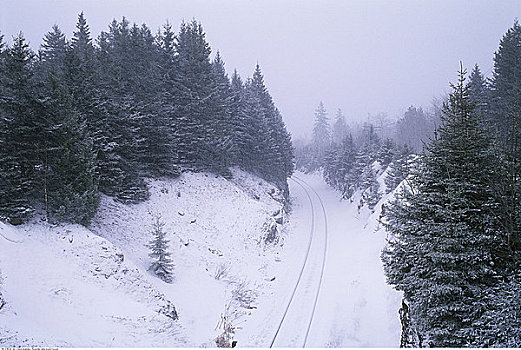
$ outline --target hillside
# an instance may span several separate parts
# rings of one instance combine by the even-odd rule
[[[282,197],[277,189],[265,181],[235,169],[231,181],[205,173],[187,173],[174,180],[149,180],[151,195],[149,200],[139,204],[125,205],[103,196],[98,213],[89,228],[65,224],[53,225],[37,218],[22,226],[0,225],[0,268],[3,282],[0,288],[7,305],[0,310],[0,346],[119,347],[142,346],[166,347],[185,346],[215,346],[214,340],[223,330],[216,327],[224,313],[244,321],[255,308],[256,295],[269,285],[271,278],[270,272],[277,262],[280,244],[265,245],[264,238],[270,230],[280,230],[283,218]],[[151,238],[151,226],[158,215],[164,221],[175,266],[173,284],[167,284],[147,271],[151,263],[146,245]]]

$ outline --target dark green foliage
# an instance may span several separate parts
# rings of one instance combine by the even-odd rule
[[[38,156],[34,144],[36,137],[39,133],[38,119],[36,113],[36,106],[37,102],[35,97],[36,87],[33,70],[34,62],[34,54],[30,49],[21,32],[14,40],[14,44],[1,53],[0,70],[0,184],[0,219],[15,222],[26,219],[33,209],[30,199],[34,188],[35,171],[38,164]]]
[[[53,31],[47,34],[42,47],[39,73],[41,77],[40,102],[38,109],[40,113],[40,137],[36,142],[40,163],[37,175],[37,187],[42,198],[38,198],[44,203],[46,212],[59,220],[76,223],[87,224],[96,212],[99,200],[95,159],[92,141],[82,117],[74,107],[72,96],[66,84],[65,74],[66,70],[65,63],[66,44],[65,38],[57,26],[53,26]]]
[[[500,169],[502,176],[496,184],[496,193],[500,200],[501,207],[498,212],[499,220],[507,236],[510,249],[515,252],[521,251],[521,164],[519,157],[521,150],[521,25],[516,20],[513,27],[509,29],[500,42],[500,46],[494,57],[494,71],[491,83],[490,115],[493,125],[493,129],[497,129],[499,134],[498,143],[500,147],[502,165]]]
[[[478,65],[476,64],[473,69],[469,77],[469,96],[474,104],[475,108],[475,112],[483,122],[491,122],[485,119],[489,114],[489,103],[488,103],[490,92],[485,79],[480,70]]]
[[[44,207],[45,215],[63,221],[87,224],[96,212],[99,199],[98,190],[125,203],[137,203],[149,197],[146,177],[177,177],[181,171],[208,171],[231,178],[230,167],[237,166],[256,173],[287,192],[287,178],[293,173],[293,152],[290,136],[264,84],[263,76],[258,65],[251,79],[245,85],[236,73],[230,82],[219,53],[210,61],[211,51],[200,23],[193,21],[182,24],[177,37],[168,23],[155,37],[146,25],[131,25],[128,20],[112,21],[107,31],[101,33],[94,44],[85,17],[81,12],[70,43],[56,25],[45,37],[37,58],[20,34],[7,49],[0,36],[0,219],[20,223],[36,208]]]
[[[497,163],[491,151],[490,140],[482,129],[469,96],[469,88],[465,84],[465,72],[461,71],[459,80],[444,109],[443,123],[438,132],[438,137],[427,146],[428,153],[423,155],[408,187],[403,190],[387,211],[385,226],[392,236],[382,256],[388,281],[398,289],[403,291],[405,297],[410,303],[411,317],[417,330],[427,338],[429,345],[438,347],[453,346],[459,347],[471,344],[475,341],[473,323],[480,319],[483,310],[476,307],[483,290],[494,285],[500,276],[498,270],[503,263],[495,253],[502,249],[502,242],[493,222],[493,212],[498,206],[491,188]]]
[[[257,162],[254,166],[253,170],[267,180],[276,184],[287,193],[287,178],[292,174],[294,169],[293,160],[293,149],[290,135],[287,131],[282,119],[281,114],[275,106],[271,97],[265,85],[263,75],[258,64],[257,64],[252,78],[248,83],[246,87],[246,94],[251,111],[254,117],[249,120],[254,126],[256,131],[254,138],[256,144],[255,147],[258,154]]]

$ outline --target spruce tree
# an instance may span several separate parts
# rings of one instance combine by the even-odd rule
[[[502,166],[500,170],[503,176],[496,184],[496,192],[502,204],[502,208],[498,212],[501,217],[499,220],[503,226],[510,249],[514,254],[521,250],[521,205],[519,205],[521,198],[521,163],[519,159],[521,150],[521,26],[517,20],[514,24],[501,39],[499,48],[494,57],[494,70],[491,85],[490,115],[499,132],[499,143],[502,149]]]
[[[34,54],[30,49],[21,32],[14,40],[12,46],[7,48],[2,54],[0,81],[0,143],[2,147],[0,147],[0,219],[18,223],[27,218],[33,210],[32,202],[35,180],[35,175],[38,164],[38,152],[34,146],[38,141],[39,129],[37,113],[36,88],[34,76]]]
[[[332,128],[332,143],[336,144],[340,144],[348,134],[349,132],[348,127],[346,123],[345,118],[341,110],[342,109],[338,109],[335,116],[335,121]]]
[[[376,161],[377,159],[384,170],[391,162],[392,162],[395,157],[396,147],[395,143],[390,139],[386,139],[380,146],[380,147],[377,152],[376,157]]]
[[[399,151],[394,160],[389,165],[387,174],[384,180],[386,185],[386,188],[388,193],[396,189],[399,184],[409,175],[410,170],[411,154],[411,150],[406,146],[401,147],[401,151]]]
[[[211,108],[210,99],[212,90],[212,66],[209,58],[211,51],[201,24],[194,20],[188,23],[182,22],[175,45],[176,54],[175,59],[175,73],[174,82],[176,86],[175,100],[177,120],[175,134],[175,142],[177,149],[178,161],[185,170],[198,170],[205,169],[205,152],[211,148],[209,130],[212,116],[209,112]]]
[[[149,269],[150,270],[164,281],[168,283],[172,283],[173,263],[170,257],[169,246],[168,247],[169,240],[166,239],[166,233],[164,229],[165,223],[160,220],[162,219],[158,216],[154,222],[152,232],[153,238],[148,245],[151,251],[149,256],[155,260],[151,265]]]
[[[371,211],[374,211],[374,209],[381,197],[381,193],[379,189],[380,186],[377,180],[375,171],[371,163],[364,170],[361,179],[361,187],[363,191],[361,202],[362,205],[366,204]]]
[[[498,277],[498,271],[503,264],[496,253],[503,248],[493,221],[493,212],[498,206],[491,188],[497,163],[490,149],[490,141],[474,111],[469,95],[469,87],[465,83],[465,73],[462,68],[457,85],[452,85],[453,90],[445,107],[441,126],[435,138],[429,145],[409,183],[387,210],[385,226],[391,237],[382,257],[388,282],[404,292],[404,296],[410,304],[411,318],[415,328],[425,337],[430,346],[440,347],[453,346],[460,347],[476,343],[474,323],[484,311],[480,302],[481,292],[493,285]]]
[[[280,113],[276,107],[265,85],[263,76],[259,64],[257,64],[252,78],[249,85],[251,92],[258,99],[266,128],[266,133],[259,135],[261,143],[264,136],[266,150],[264,161],[267,167],[263,170],[264,174],[263,177],[269,181],[273,182],[287,193],[287,179],[293,172],[294,167],[293,162],[293,150],[290,136],[286,129]]]
[[[320,102],[319,105],[315,111],[315,119],[312,138],[313,153],[315,161],[312,167],[313,170],[322,167],[324,163],[324,157],[327,150],[330,146],[331,140],[331,132],[326,110],[322,102]]]
[[[100,101],[99,110],[104,118],[99,121],[105,125],[102,131],[102,152],[99,163],[101,176],[100,183],[100,188],[104,193],[114,196],[119,200],[125,203],[135,203],[147,199],[149,195],[148,189],[144,179],[144,167],[142,162],[145,146],[145,139],[143,135],[143,126],[148,114],[141,107],[136,100],[134,80],[133,71],[139,69],[133,66],[133,52],[130,23],[124,16],[120,22],[113,20],[104,36],[105,40],[98,53],[98,61],[103,62],[104,69],[98,74],[102,85],[99,90]]]
[[[491,122],[485,119],[489,116],[489,98],[490,92],[487,84],[485,79],[480,70],[478,65],[476,64],[473,69],[469,77],[469,94],[471,99],[475,106],[475,113],[478,114],[479,118],[486,122],[490,123]]]
[[[96,212],[99,200],[95,159],[91,137],[86,127],[85,122],[74,106],[72,95],[66,81],[66,66],[65,62],[66,46],[65,38],[57,26],[53,26],[53,30],[46,35],[41,50],[41,61],[39,67],[42,87],[40,91],[41,96],[39,105],[41,134],[37,145],[41,165],[38,178],[39,187],[44,198],[38,198],[43,201],[46,212],[62,221],[87,224]]]

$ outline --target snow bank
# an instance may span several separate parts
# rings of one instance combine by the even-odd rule
[[[136,347],[215,346],[214,339],[222,330],[216,328],[226,308],[237,324],[246,321],[255,308],[256,296],[268,284],[279,247],[263,245],[263,238],[273,221],[283,222],[282,195],[274,186],[239,170],[233,170],[234,178],[230,181],[206,173],[184,174],[176,180],[151,180],[151,199],[143,203],[125,206],[104,195],[98,214],[88,229],[78,225],[53,225],[40,221],[16,227],[0,223],[0,268],[3,278],[2,292],[7,304],[0,312],[0,346],[121,347]],[[150,241],[152,224],[158,215],[164,221],[174,264],[174,282],[169,285],[147,271],[151,263],[146,245]],[[175,320],[174,306],[180,318]]]

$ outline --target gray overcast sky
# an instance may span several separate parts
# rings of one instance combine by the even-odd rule
[[[455,81],[460,59],[469,70],[477,62],[484,73],[491,73],[493,55],[503,34],[512,26],[515,18],[521,18],[521,0],[483,0],[391,1],[361,0],[357,1],[299,0],[206,0],[168,1],[116,0],[0,0],[0,30],[8,41],[21,30],[36,50],[44,34],[56,23],[70,37],[75,25],[78,13],[84,11],[94,38],[105,29],[113,18],[127,17],[131,22],[145,23],[155,31],[168,20],[177,29],[182,20],[198,19],[202,23],[213,51],[220,50],[230,73],[235,67],[244,78],[250,76],[257,61],[261,64],[267,85],[290,130],[295,137],[310,134],[316,106],[322,99],[332,119],[337,108],[341,108],[349,121],[367,118],[368,113],[388,112],[390,116],[398,116],[410,105],[429,107],[432,97],[439,96],[448,90],[448,81]]]

